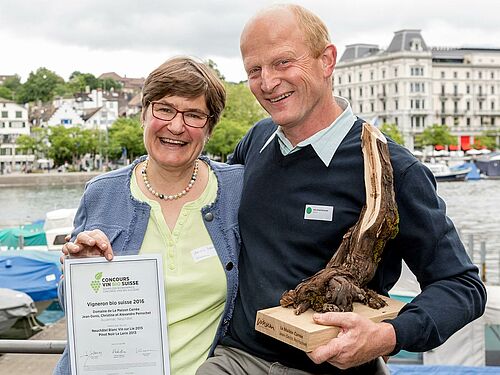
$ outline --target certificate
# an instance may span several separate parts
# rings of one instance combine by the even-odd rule
[[[89,258],[69,258],[65,260],[65,296],[69,345],[72,375],[81,375],[85,374],[100,375],[140,374],[157,375],[170,374],[165,302],[164,295],[163,269],[160,255],[152,255],[138,256],[117,256],[110,262],[101,257]]]

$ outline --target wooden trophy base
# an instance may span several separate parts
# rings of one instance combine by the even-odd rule
[[[310,309],[299,315],[295,315],[293,308],[284,308],[280,306],[257,311],[255,329],[260,332],[275,338],[306,352],[311,352],[316,348],[326,343],[339,334],[339,328],[332,326],[325,326],[314,323],[312,316],[315,312]],[[381,296],[388,305],[380,309],[373,309],[363,304],[357,303],[353,303],[353,312],[357,313],[375,322],[381,322],[382,320],[395,318],[405,303],[387,297]]]

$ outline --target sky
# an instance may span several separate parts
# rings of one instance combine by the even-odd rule
[[[0,0],[0,75],[19,74],[23,83],[32,71],[44,66],[67,80],[73,71],[98,75],[107,72],[113,72],[126,77],[145,77],[165,60],[175,55],[191,55],[204,60],[212,59],[228,81],[238,82],[246,79],[239,51],[239,36],[246,21],[259,9],[281,2],[258,0],[68,0]],[[461,47],[465,46],[500,47],[500,3],[496,0],[421,0],[417,1],[399,0],[297,0],[293,2],[302,5],[320,16],[329,29],[332,41],[336,46],[340,57],[346,45],[358,43],[378,44],[382,49],[388,46],[395,31],[403,29],[420,29],[427,46]]]

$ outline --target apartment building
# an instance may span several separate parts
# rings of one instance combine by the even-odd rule
[[[413,29],[397,30],[387,49],[382,49],[373,44],[358,44],[348,45],[337,65],[334,75],[334,93],[349,99],[356,115],[377,124],[388,123],[396,124],[402,133],[407,147],[413,150],[415,137],[427,127],[436,124],[447,125],[457,138],[457,145],[467,150],[474,141],[474,138],[486,130],[500,130],[500,48],[432,48],[427,45],[421,34],[421,30]]]
[[[28,110],[23,106],[12,101],[0,98],[0,173],[5,173],[11,171],[19,171],[28,162],[32,163],[34,160],[34,155],[24,155],[17,150],[16,140],[21,134],[30,135],[30,128],[28,120]]]

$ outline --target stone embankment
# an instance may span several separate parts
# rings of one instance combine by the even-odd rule
[[[63,173],[52,172],[50,173],[29,173],[31,174],[17,173],[0,175],[0,187],[31,186],[45,186],[78,185],[83,185],[92,178],[102,173],[103,172],[81,172]]]

